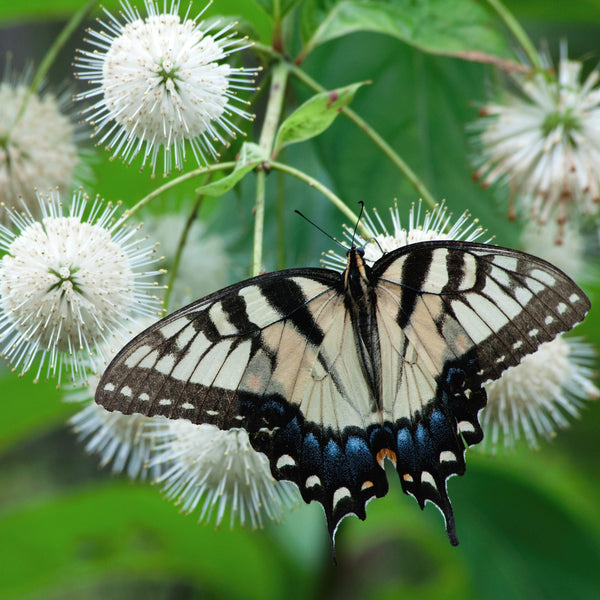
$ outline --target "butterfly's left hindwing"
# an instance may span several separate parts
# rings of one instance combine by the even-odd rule
[[[316,500],[323,505],[332,537],[342,517],[352,513],[364,520],[366,503],[372,498],[383,496],[389,487],[382,467],[386,458],[396,466],[404,491],[414,496],[422,507],[429,499],[443,512],[450,541],[457,543],[452,509],[445,489],[448,476],[465,473],[464,448],[483,438],[477,415],[486,400],[483,382],[494,379],[540,345],[582,320],[590,304],[583,293],[568,277],[544,261],[504,248],[463,242],[423,242],[388,253],[369,270],[356,249],[351,250],[345,275],[322,269],[295,269],[263,275],[218,292],[169,316],[138,336],[120,352],[103,376],[96,393],[97,402],[111,410],[188,419],[195,423],[212,423],[223,429],[245,427],[255,448],[268,456],[274,478],[295,481],[305,501]]]

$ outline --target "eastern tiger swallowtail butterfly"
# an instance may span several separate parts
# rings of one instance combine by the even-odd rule
[[[477,415],[487,402],[483,383],[494,379],[543,344],[582,320],[591,305],[585,295],[569,277],[545,261],[520,252],[489,245],[458,241],[426,241],[403,247],[384,255],[371,267],[366,264],[362,248],[350,248],[344,273],[318,268],[298,268],[263,274],[211,294],[159,321],[125,346],[105,371],[96,391],[96,401],[110,410],[214,424],[223,429],[245,428],[255,449],[268,457],[274,478],[296,482],[306,503],[315,500],[323,505],[332,541],[339,522],[349,513],[365,520],[367,501],[385,495],[389,487],[383,467],[386,458],[394,464],[405,492],[415,497],[421,508],[430,500],[442,511],[451,544],[458,544],[453,513],[446,487],[448,477],[465,473],[465,447],[480,442],[483,436]]]

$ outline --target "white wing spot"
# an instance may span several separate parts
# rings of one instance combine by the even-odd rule
[[[320,478],[316,475],[311,475],[306,479],[305,488],[309,488],[322,485],[321,482]]]
[[[503,355],[498,358],[497,358],[495,362],[498,364],[503,363],[505,359],[505,355]]]
[[[517,287],[514,291],[515,299],[523,306],[525,306],[533,296],[533,293],[528,289],[524,287]]]
[[[192,404],[188,402],[186,402],[182,404],[181,407],[182,408],[186,410],[191,410],[195,408],[196,407]]]
[[[285,455],[281,455],[277,461],[276,466],[277,470],[287,466],[296,466],[296,462],[293,457],[287,454],[283,454]]]
[[[541,281],[549,286],[554,286],[557,280],[549,273],[545,271],[538,269],[533,269],[530,273],[530,275],[540,281]]]
[[[518,259],[514,257],[501,255],[497,255],[493,257],[493,263],[507,270],[512,271],[516,271],[518,264]]]
[[[152,347],[148,345],[142,345],[134,350],[126,359],[124,363],[126,367],[131,368],[138,366],[145,367],[145,364],[137,364],[143,362],[143,359],[149,354],[147,353],[152,353]],[[148,366],[153,367],[153,363]]]
[[[440,454],[440,462],[455,462],[457,459],[456,455],[451,451],[447,450],[446,451],[442,451]]]
[[[554,320],[554,317],[550,315],[545,318],[545,323],[546,325],[550,325]]]
[[[475,429],[472,423],[468,421],[460,421],[458,424],[458,428],[459,432],[464,433],[472,433],[476,430]]]
[[[235,420],[242,421],[244,420],[244,417],[241,415],[236,415],[234,418]]]
[[[164,374],[171,374],[176,363],[176,359],[175,355],[170,354],[166,354],[156,363],[154,368],[158,371]]]
[[[171,405],[172,401],[169,399],[162,399],[159,401],[159,405],[162,406],[167,406]]]
[[[557,305],[557,311],[559,314],[563,314],[567,311],[568,307],[565,303],[562,302]]]
[[[126,386],[124,386],[120,391],[121,395],[131,398],[132,396],[132,391],[130,387]]]
[[[211,410],[205,410],[206,414],[210,416],[217,416],[219,413],[219,411]]]
[[[116,389],[115,388],[114,384],[109,382],[104,387],[104,391],[111,392],[112,392]]]
[[[342,500],[347,497],[351,497],[351,491],[346,487],[340,487],[334,492],[333,497],[333,509],[335,509],[338,503]]]
[[[150,400],[150,396],[147,393],[143,392],[145,393],[141,393],[138,397],[139,400],[143,402],[146,402]]]
[[[528,334],[530,337],[534,337],[538,335],[539,331],[539,329],[535,328],[528,332]]]
[[[521,340],[519,340],[515,342],[512,347],[514,351],[515,350],[518,350],[523,345],[523,341]]]
[[[579,301],[580,300],[580,296],[578,294],[574,293],[569,297],[569,300],[571,303],[575,303]]]
[[[432,486],[432,487],[437,488],[434,477],[433,478],[432,474],[424,470],[421,474],[421,482],[423,483],[427,483]]]

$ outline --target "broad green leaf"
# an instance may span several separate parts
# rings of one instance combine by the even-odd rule
[[[246,175],[262,162],[268,159],[261,147],[254,143],[246,142],[241,147],[239,158],[237,159],[235,168],[230,174],[218,180],[197,188],[195,193],[212,196],[220,196],[232,188]]]
[[[478,60],[490,59],[494,56],[503,57],[513,56],[506,41],[493,25],[490,15],[474,0],[392,0],[343,0],[336,3],[319,0],[310,0],[305,7],[303,17],[303,32],[306,45],[301,54],[303,58],[317,46],[333,39],[361,31],[369,31],[393,36],[426,52],[451,55]]]
[[[368,82],[360,82],[348,86],[317,94],[305,102],[288,117],[281,125],[277,134],[275,146],[277,152],[286,145],[307,140],[320,134],[330,126],[343,108],[351,102],[357,90]]]
[[[0,598],[49,598],[53,593],[71,591],[117,577],[131,581],[153,578],[190,581],[196,589],[205,591],[201,596],[238,599],[278,599],[286,596],[287,585],[306,590],[307,585],[299,578],[294,564],[277,551],[277,547],[260,531],[220,529],[199,525],[193,517],[179,514],[178,510],[163,498],[157,488],[123,482],[97,484],[93,488],[7,510],[0,515],[0,558],[3,573],[0,579]]]

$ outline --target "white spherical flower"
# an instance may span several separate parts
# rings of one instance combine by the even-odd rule
[[[20,82],[12,83],[7,80],[0,83],[0,202],[13,206],[20,196],[31,212],[37,210],[37,201],[34,189],[66,189],[71,186],[75,169],[80,162],[75,141],[75,127],[69,118],[62,112],[65,108],[65,96],[58,97],[48,92],[39,95],[30,92],[27,82],[28,77],[24,76]],[[6,222],[3,216],[2,222]]]
[[[300,500],[298,489],[292,482],[274,480],[267,458],[253,449],[246,431],[235,429],[224,431],[210,424],[195,425],[185,420],[170,421],[167,429],[158,424],[150,435],[154,436],[156,453],[150,464],[160,466],[162,473],[158,481],[164,484],[165,495],[181,504],[182,512],[191,513],[202,503],[199,520],[209,520],[213,518],[217,526],[221,523],[226,510],[230,509],[230,523],[232,527],[236,519],[243,525],[249,522],[252,527],[262,527],[264,516],[280,521],[286,508]]]
[[[510,211],[513,215],[512,203],[516,194],[540,223],[552,217],[562,224],[574,212],[585,215],[596,214],[600,198],[600,171],[597,167],[600,162],[600,89],[597,85],[600,77],[598,70],[592,71],[585,80],[581,79],[582,63],[567,59],[566,45],[562,45],[557,75],[551,69],[541,72],[511,74],[516,92],[505,92],[503,101],[489,104],[480,111],[482,117],[472,128],[479,132],[477,143],[476,176],[486,186],[498,183],[509,184],[511,203]]]
[[[180,2],[173,0],[169,10],[154,0],[145,0],[147,16],[143,18],[127,1],[123,2],[122,22],[106,11],[108,22],[101,22],[101,31],[89,30],[91,50],[81,51],[76,60],[77,76],[95,86],[92,91],[79,94],[76,99],[100,98],[83,113],[95,128],[100,144],[107,144],[113,151],[113,156],[120,155],[129,163],[143,148],[143,167],[149,159],[154,174],[160,147],[164,149],[163,169],[166,175],[174,168],[182,170],[188,142],[197,164],[207,164],[207,154],[212,158],[218,156],[213,143],[225,144],[240,131],[231,118],[232,114],[249,120],[253,116],[238,106],[242,103],[235,91],[251,89],[256,70],[232,67],[223,61],[232,53],[248,46],[245,41],[236,39],[231,31],[234,24],[225,25],[219,31],[212,31],[187,15],[182,19],[178,14]]]
[[[389,232],[378,212],[374,209],[375,219],[365,213],[364,219],[368,234],[354,234],[354,228],[344,224],[344,237],[351,243],[363,248],[365,252],[364,259],[370,266],[387,252],[418,242],[434,240],[454,240],[475,241],[485,234],[485,230],[478,224],[478,219],[471,219],[470,215],[466,212],[453,222],[453,214],[448,212],[447,207],[443,202],[430,211],[423,209],[421,200],[416,208],[413,203],[408,214],[408,229],[403,226],[396,200],[390,210],[392,225],[392,230]],[[347,258],[331,251],[321,260],[324,265],[342,272],[346,268]]]
[[[531,447],[537,446],[539,436],[548,439],[555,435],[555,429],[568,427],[568,417],[577,418],[584,400],[592,400],[600,397],[600,392],[593,382],[593,374],[590,364],[594,356],[593,348],[584,342],[560,336],[542,346],[534,353],[524,358],[520,364],[507,370],[501,378],[485,385],[488,397],[488,403],[482,414],[481,422],[485,435],[482,447],[494,450],[501,444],[506,448],[512,448],[523,435]]]
[[[132,322],[139,316],[157,314],[159,300],[148,292],[155,287],[148,279],[156,276],[159,271],[140,271],[155,262],[154,247],[140,240],[139,228],[125,225],[124,217],[113,219],[118,207],[110,204],[104,207],[102,201],[96,200],[88,208],[88,198],[79,192],[74,195],[69,211],[65,214],[58,194],[54,193],[46,198],[39,197],[41,220],[37,222],[30,213],[5,208],[17,232],[0,225],[0,248],[6,252],[0,263],[0,345],[3,354],[16,369],[20,367],[22,374],[30,368],[35,358],[39,357],[38,379],[47,360],[46,376],[56,376],[59,384],[65,365],[73,379],[85,380],[89,360],[95,370],[102,366],[101,343],[111,334],[120,334],[125,342]]]

